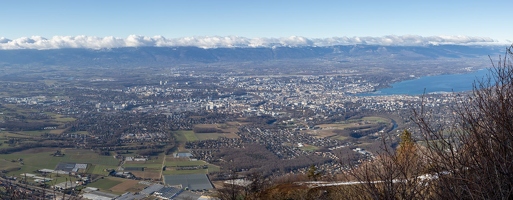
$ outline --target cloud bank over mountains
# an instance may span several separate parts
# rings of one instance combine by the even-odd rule
[[[486,37],[456,36],[429,36],[427,37],[414,35],[373,37],[343,37],[321,38],[310,38],[295,36],[280,38],[249,38],[234,36],[221,37],[219,36],[212,36],[173,38],[166,38],[162,36],[155,36],[151,37],[135,35],[131,35],[126,38],[85,36],[82,35],[78,36],[55,36],[51,38],[46,38],[39,36],[25,37],[14,39],[8,39],[0,36],[0,49],[4,50],[17,49],[36,49],[40,50],[47,49],[78,48],[96,49],[109,48],[134,47],[143,47],[147,46],[156,47],[193,46],[203,48],[221,48],[244,47],[264,47],[287,46],[295,47],[300,46],[322,46],[345,45],[362,44],[392,46],[420,46],[427,45],[448,44],[471,45],[475,44],[484,45],[490,45],[499,44],[496,40]]]

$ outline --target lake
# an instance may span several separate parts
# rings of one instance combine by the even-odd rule
[[[461,74],[440,75],[434,76],[427,76],[416,79],[399,82],[392,84],[390,88],[385,88],[372,93],[362,94],[362,96],[383,95],[396,95],[400,94],[413,95],[420,95],[424,93],[424,88],[426,93],[451,92],[459,92],[468,91],[472,90],[472,85],[475,80],[481,80],[490,71],[487,69],[482,69],[471,73]]]

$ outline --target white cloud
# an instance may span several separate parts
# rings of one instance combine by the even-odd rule
[[[10,42],[11,40],[4,37],[0,37],[0,44]]]
[[[224,37],[216,36],[212,36],[173,38],[166,38],[162,36],[155,36],[151,37],[135,35],[131,35],[126,38],[108,37],[101,37],[78,35],[80,36],[55,36],[49,39],[40,36],[24,37],[15,39],[11,39],[0,37],[0,49],[49,49],[72,48],[82,48],[95,49],[108,48],[131,47],[156,46],[160,47],[173,46],[194,46],[202,48],[241,47],[264,47],[287,46],[321,46],[344,45],[360,44],[410,46],[416,46],[432,44],[461,44],[465,45],[472,44],[482,44],[486,45],[495,44],[499,43],[491,38],[483,37],[457,36],[430,36],[426,37],[415,35],[410,35],[398,36],[392,35],[380,37],[343,37],[321,38],[307,38],[298,36],[294,36],[281,38],[249,38],[234,36],[228,36]]]

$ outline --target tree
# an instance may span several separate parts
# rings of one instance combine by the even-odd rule
[[[455,123],[448,126],[441,126],[433,125],[429,113],[423,110],[415,111],[415,119],[423,136],[426,149],[426,156],[430,164],[429,171],[437,177],[435,187],[432,192],[433,198],[466,199],[513,199],[513,66],[511,62],[513,55],[511,51],[513,45],[506,49],[505,57],[500,57],[497,64],[492,63],[493,68],[489,70],[490,74],[485,78],[476,81],[471,95],[467,96],[455,109]]]
[[[315,165],[311,165],[308,170],[307,173],[307,175],[309,179],[314,181],[318,181],[319,177],[320,179],[321,174],[317,169]]]
[[[497,64],[492,63],[492,69],[487,77],[476,81],[471,95],[458,97],[459,102],[454,109],[454,122],[445,125],[432,117],[431,112],[422,106],[419,110],[415,110],[413,119],[418,126],[422,137],[422,145],[416,144],[409,131],[404,131],[401,135],[401,140],[395,151],[388,146],[386,137],[383,138],[383,151],[377,155],[373,161],[365,162],[351,170],[350,175],[361,184],[356,184],[351,188],[361,193],[354,193],[356,198],[365,199],[371,198],[376,199],[513,199],[513,66],[511,61],[513,45],[508,48],[504,57],[500,57]]]
[[[398,161],[399,162],[404,163],[402,164],[409,162],[415,162],[418,158],[417,150],[417,146],[412,137],[412,133],[407,130],[404,130],[401,135],[400,138],[401,140],[398,147],[396,151],[397,152],[395,156],[397,157]]]
[[[356,182],[351,185],[349,192],[347,185],[339,191],[352,194],[351,198],[358,199],[426,199],[428,196],[430,187],[423,176],[425,170],[426,162],[420,156],[420,149],[412,137],[412,134],[405,129],[401,135],[399,145],[395,150],[391,148],[389,144],[392,139],[387,135],[383,135],[382,147],[382,151],[378,153],[373,160],[361,163],[360,165],[353,165],[348,177],[345,177],[350,181]]]
[[[233,200],[244,199],[245,194],[244,187],[237,184],[237,180],[239,180],[239,176],[238,175],[235,171],[231,170],[229,176],[229,180],[225,181],[222,188],[218,188],[217,190],[216,197],[225,200]]]

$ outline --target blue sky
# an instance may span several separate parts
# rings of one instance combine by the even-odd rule
[[[11,39],[34,36],[50,37],[55,36],[73,36],[82,35],[103,37],[107,36],[124,37],[131,35],[153,36],[160,35],[169,38],[176,38],[194,36],[239,36],[251,38],[260,37],[277,37],[300,36],[315,38],[364,36],[409,35],[431,36],[446,35],[458,35],[488,37],[502,41],[513,40],[513,26],[509,25],[513,1],[509,0],[486,1],[458,0],[431,1],[353,0],[318,1],[294,0],[255,0],[209,0],[159,1],[107,0],[103,1],[93,0],[82,1],[64,0],[0,1],[1,10],[0,15],[0,36]]]

